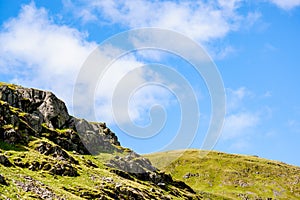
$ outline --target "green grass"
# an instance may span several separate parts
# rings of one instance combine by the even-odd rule
[[[170,194],[173,192],[184,193],[174,186],[170,186],[169,190],[165,190],[161,189],[149,181],[141,181],[133,177],[133,180],[126,179],[112,172],[110,168],[106,167],[104,163],[111,159],[117,155],[122,156],[122,153],[102,153],[96,156],[90,155],[82,155],[68,151],[68,154],[78,161],[78,164],[72,164],[76,169],[80,176],[73,177],[53,175],[48,171],[42,169],[33,171],[27,167],[23,168],[18,166],[14,161],[21,161],[23,163],[27,163],[40,162],[38,163],[46,162],[51,164],[52,166],[60,162],[53,157],[44,155],[35,150],[39,143],[46,142],[55,145],[55,144],[46,138],[34,138],[26,146],[22,146],[24,151],[20,151],[19,147],[0,142],[0,153],[5,154],[9,161],[14,164],[12,167],[6,167],[0,164],[0,174],[5,177],[9,185],[5,186],[0,185],[0,199],[10,198],[11,199],[39,199],[38,195],[32,192],[26,192],[16,185],[17,180],[18,181],[24,182],[27,176],[31,177],[35,180],[44,184],[38,187],[46,188],[54,193],[58,196],[73,200],[86,199],[94,199],[99,196],[103,195],[108,199],[114,199],[113,195],[116,193],[116,184],[120,185],[128,191],[134,190],[138,190],[140,193],[152,195],[152,198],[159,199],[163,196],[169,196],[173,199],[181,199]],[[97,169],[87,164],[88,159],[97,166]],[[154,192],[150,192],[152,188],[156,188]],[[106,181],[111,178],[113,182]],[[125,195],[125,199],[130,198]]]
[[[200,193],[202,192],[234,199],[239,198],[244,195],[251,199],[260,198],[291,199],[300,199],[300,168],[295,166],[288,165],[282,162],[272,161],[252,156],[235,155],[212,151],[213,152],[208,152],[196,150],[188,150],[186,151],[172,151],[147,155],[144,156],[149,158],[155,166],[170,174],[174,177],[185,182]],[[196,175],[189,178],[183,178],[188,172]]]
[[[0,140],[0,150],[3,149],[1,150],[8,151],[26,151],[26,147],[25,149],[22,145],[14,144],[9,144]]]

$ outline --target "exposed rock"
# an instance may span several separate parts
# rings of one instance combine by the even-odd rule
[[[74,151],[78,152],[82,154],[90,154],[90,153],[86,148],[82,142],[80,137],[79,137],[78,133],[71,129],[64,129],[63,131],[59,130],[59,131],[51,129],[50,129],[47,127],[43,126],[41,136],[48,138],[50,140],[56,144],[60,146],[64,149],[68,151]]]
[[[87,166],[95,168],[97,168],[99,167],[90,160],[86,160],[85,165],[86,163],[86,167]]]
[[[119,146],[120,144],[117,138],[114,133],[110,131],[111,130],[107,128],[103,129],[103,124],[95,123],[90,123],[85,120],[79,119],[74,119],[75,123],[75,129],[78,133],[79,134],[82,141],[85,146],[89,151],[92,154],[97,154],[101,152],[109,152],[120,151],[114,146]],[[103,131],[106,130],[105,132]]]
[[[116,169],[113,169],[109,171],[116,174],[119,176],[129,180],[134,180],[134,178],[128,173],[121,170]]]
[[[3,141],[10,144],[14,144],[21,140],[22,137],[21,136],[15,129],[11,128],[12,129],[6,130],[3,132]]]
[[[5,179],[4,176],[3,177],[0,173],[0,184],[3,185],[8,185],[8,184]]]
[[[121,148],[116,148],[116,146],[120,146],[118,139],[114,133],[107,127],[105,123],[91,123],[81,119],[77,119],[69,115],[66,105],[51,92],[28,88],[24,88],[20,86],[6,84],[2,83],[0,86],[0,117],[1,115],[0,122],[0,139],[11,144],[21,143],[25,136],[27,142],[30,135],[46,137],[68,151],[75,151],[86,154],[97,154],[101,152],[108,152],[121,151]],[[67,129],[70,131],[63,132],[66,134],[61,134],[55,129]],[[12,125],[11,129],[3,130],[3,125],[8,125]]]
[[[32,192],[36,194],[42,199],[48,200],[53,199],[64,200],[64,198],[57,196],[52,190],[47,187],[45,187],[45,185],[39,181],[35,180],[30,177],[24,177],[24,182],[19,181],[15,181],[15,183],[18,187],[22,188],[25,192]]]
[[[5,155],[0,154],[0,164],[7,167],[10,166],[25,168],[33,171],[39,171],[39,175],[45,172],[52,174],[54,179],[58,176],[86,176],[86,165],[93,173],[93,170],[100,171],[93,168],[98,168],[96,159],[88,160],[89,156],[84,156],[84,154],[98,154],[103,152],[114,153],[118,152],[120,156],[116,156],[107,163],[108,168],[101,170],[101,174],[106,170],[108,177],[99,176],[90,180],[95,183],[94,189],[90,186],[86,187],[80,184],[69,186],[65,186],[63,189],[79,197],[86,199],[170,199],[175,196],[180,198],[187,199],[184,193],[187,191],[191,195],[192,190],[182,182],[174,181],[170,175],[161,172],[154,167],[148,159],[144,158],[131,150],[121,147],[117,137],[106,125],[104,122],[96,123],[92,123],[82,119],[78,119],[69,115],[65,104],[50,92],[33,89],[29,89],[18,86],[0,83],[0,141],[12,144],[4,147],[15,150],[15,147],[22,147],[22,152],[8,151],[6,152],[9,158],[13,160],[14,166]],[[29,177],[25,177],[24,181],[20,181],[20,176],[17,175],[16,181],[12,180],[17,186],[27,192],[34,193],[33,198],[48,199],[63,199],[55,194],[49,187],[40,182]],[[140,188],[127,183],[133,181],[144,186]],[[36,159],[31,156],[39,154],[31,150],[32,148],[42,154]],[[5,178],[0,175],[0,184],[5,184]],[[156,188],[151,191],[147,189],[150,186]],[[170,191],[172,187],[177,191]],[[59,177],[61,180],[66,179],[63,177]],[[73,158],[71,151],[75,154]],[[19,198],[18,193],[16,198]]]
[[[78,172],[77,171],[71,164],[67,163],[58,163],[53,166],[52,167],[49,171],[51,173],[57,175],[64,176],[68,176],[72,177],[79,176]]]
[[[40,153],[46,155],[50,155],[58,160],[62,160],[72,162],[70,163],[78,164],[78,161],[76,160],[60,147],[58,146],[54,146],[46,142],[42,142],[36,147],[35,151],[36,150]]]
[[[163,188],[167,185],[164,183],[160,182],[156,184],[158,185],[158,186],[162,188]]]
[[[12,163],[9,161],[7,157],[1,154],[0,155],[0,164],[4,165],[4,166],[8,167],[12,166]]]
[[[187,179],[191,177],[199,177],[199,173],[191,173],[190,172],[186,173],[183,177],[185,179]]]
[[[108,165],[106,166],[113,167],[131,173],[135,174],[142,173],[142,174],[147,172],[148,171],[156,171],[156,169],[147,158],[144,158],[134,152],[132,152],[130,153],[124,157],[121,157],[117,156],[113,159],[110,160]]]
[[[35,89],[23,88],[16,85],[14,89],[6,85],[2,85],[4,86],[0,86],[0,92],[1,100],[7,102],[10,106],[21,109],[24,112],[36,115],[38,117],[43,117],[43,121],[51,128],[63,128],[66,122],[69,118],[68,112],[66,107],[64,103],[60,100],[52,93],[47,91],[43,91]]]

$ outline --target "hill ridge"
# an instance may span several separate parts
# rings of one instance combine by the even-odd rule
[[[296,199],[300,199],[300,167],[291,165],[278,161],[273,161],[255,156],[249,156],[237,154],[231,154],[215,151],[211,151],[204,157],[200,156],[201,150],[191,149],[187,150],[179,150],[149,154],[144,156],[150,159],[153,165],[167,173],[169,173],[176,179],[184,181],[199,193],[205,194],[208,196],[213,196],[213,199]]]
[[[164,173],[153,167],[150,161],[136,153],[132,150],[121,146],[116,135],[102,122],[90,122],[70,116],[64,102],[57,98],[52,92],[29,88],[0,82],[0,199],[11,199],[117,199],[201,199],[190,187],[183,182],[174,180],[170,175]]]

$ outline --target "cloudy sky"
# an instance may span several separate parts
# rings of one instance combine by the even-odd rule
[[[162,0],[120,1],[80,1],[63,0],[47,1],[10,1],[0,0],[0,81],[15,83],[26,86],[50,90],[66,102],[70,113],[74,115],[73,96],[75,84],[85,62],[96,48],[109,38],[119,33],[133,29],[148,27],[167,29],[184,35],[201,45],[215,64],[222,78],[227,98],[225,122],[222,133],[214,149],[220,151],[253,155],[286,162],[300,166],[300,144],[300,96],[299,92],[300,64],[300,0],[264,0],[254,1],[232,0],[195,1],[191,0],[181,1]],[[211,115],[211,97],[202,76],[198,77],[188,62],[179,57],[160,50],[138,50],[115,59],[114,63],[109,66],[104,77],[98,80],[97,88],[93,91],[95,118],[83,109],[75,112],[80,116],[91,120],[106,121],[117,134],[122,145],[129,147],[140,153],[147,153],[164,149],[175,137],[181,121],[186,118],[180,111],[182,96],[189,102],[188,88],[172,79],[171,75],[158,67],[140,67],[150,63],[158,63],[173,69],[187,80],[193,89],[193,94],[197,99],[199,112],[195,122],[200,123],[189,148],[200,148],[206,135]],[[141,128],[156,120],[149,118],[151,108],[157,104],[163,107],[167,118],[160,132],[147,138],[127,134],[120,126],[133,122]],[[118,110],[118,124],[114,117],[112,105],[114,90],[125,76],[131,81],[122,82],[123,86],[129,88],[131,84],[140,86],[128,100],[123,92],[114,105]],[[127,107],[122,107],[121,100],[128,102],[129,112]],[[78,102],[85,106],[85,100],[79,98]],[[113,45],[109,52],[119,51]],[[179,41],[170,41],[177,45]],[[87,75],[86,84],[90,81]],[[148,82],[155,83],[144,85]],[[179,94],[174,94],[177,90]]]

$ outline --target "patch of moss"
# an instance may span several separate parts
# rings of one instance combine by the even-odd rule
[[[0,86],[6,86],[13,90],[15,90],[20,86],[13,84],[3,82],[0,82]]]
[[[24,146],[17,144],[10,144],[0,140],[0,149],[7,151],[26,151],[26,147],[25,149]]]
[[[3,125],[2,128],[5,130],[13,129],[15,127],[11,124],[5,124],[7,125]]]

